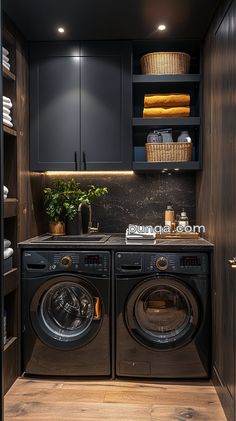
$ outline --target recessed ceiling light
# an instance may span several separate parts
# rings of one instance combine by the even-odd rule
[[[158,25],[157,29],[160,31],[162,31],[166,30],[166,25],[162,24]]]
[[[64,33],[65,31],[66,30],[62,27],[58,27],[58,29],[57,29],[59,33]]]

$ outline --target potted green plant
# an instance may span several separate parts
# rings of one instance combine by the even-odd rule
[[[65,235],[65,222],[68,218],[73,219],[73,218],[77,212],[80,201],[79,200],[83,192],[79,187],[79,185],[74,179],[68,180],[54,179],[51,186],[44,189],[45,202],[46,212],[49,217],[49,230],[52,235]]]

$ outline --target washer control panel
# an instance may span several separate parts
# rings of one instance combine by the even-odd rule
[[[209,266],[207,253],[157,253],[147,253],[117,252],[115,256],[115,271],[119,274],[129,274],[127,273],[136,274],[163,272],[185,274],[205,274],[209,273]]]
[[[110,271],[110,252],[93,251],[89,252],[83,251],[43,251],[27,250],[23,252],[22,263],[23,271],[27,273],[38,272],[38,273],[53,272],[76,272],[96,274],[103,274],[107,275]]]

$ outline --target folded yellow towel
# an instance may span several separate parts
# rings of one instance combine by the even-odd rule
[[[190,95],[188,94],[145,94],[144,99],[144,107],[166,107],[189,106],[190,104]]]
[[[161,117],[166,118],[171,117],[175,118],[180,117],[188,117],[190,114],[190,107],[184,107],[164,108],[157,107],[153,108],[144,108],[143,113],[143,117],[146,118],[156,118]]]

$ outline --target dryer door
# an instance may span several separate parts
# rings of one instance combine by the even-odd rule
[[[141,282],[130,294],[127,302],[125,315],[128,329],[134,338],[147,347],[158,350],[168,350],[171,348],[177,348],[184,345],[190,341],[196,333],[200,320],[200,310],[197,298],[192,290],[185,284],[176,278],[166,277],[158,277]]]
[[[84,280],[75,276],[64,276],[66,275],[52,278],[41,287],[35,294],[31,303],[30,311],[32,324],[37,334],[47,345],[51,345],[56,347],[69,349],[84,345],[90,341],[97,333],[100,328],[102,315],[102,301],[94,287]]]

